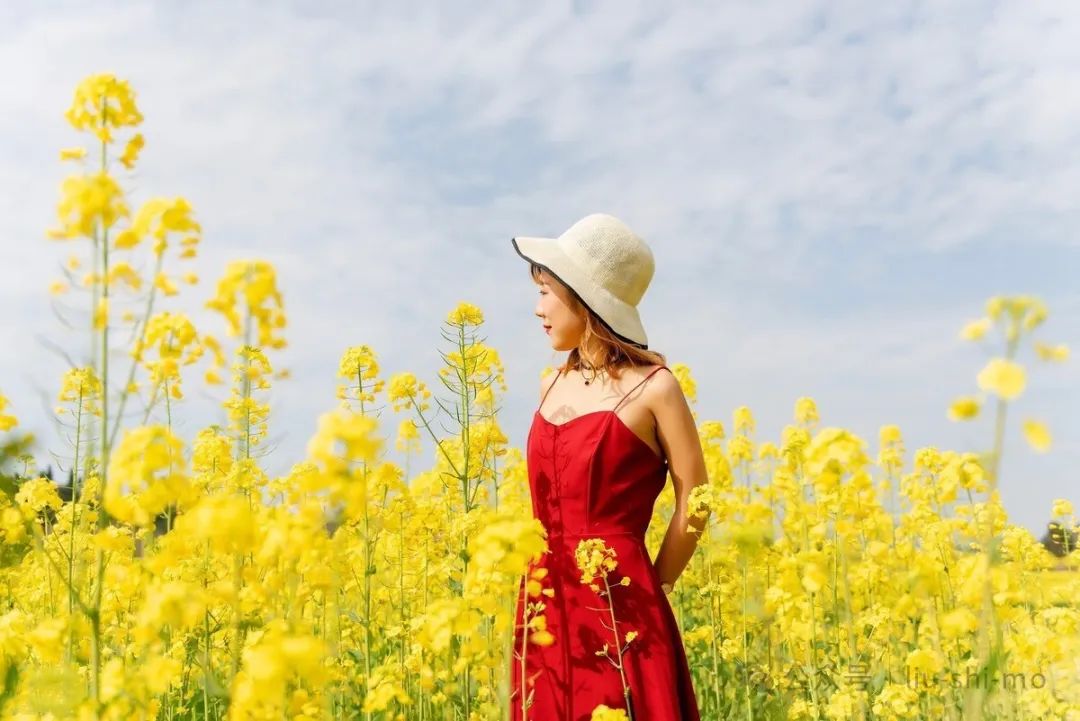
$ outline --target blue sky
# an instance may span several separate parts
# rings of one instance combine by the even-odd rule
[[[733,409],[745,403],[757,414],[759,439],[776,440],[802,394],[817,398],[825,424],[852,428],[876,451],[879,426],[899,423],[910,451],[926,445],[973,451],[991,442],[989,419],[958,426],[944,416],[951,398],[975,391],[975,375],[991,352],[956,339],[993,294],[1032,293],[1044,299],[1052,313],[1038,337],[1080,348],[1080,215],[1076,192],[1080,178],[1080,11],[1068,3],[962,2],[948,4],[835,2],[454,4],[198,3],[8,4],[0,8],[0,58],[9,69],[0,132],[0,261],[7,270],[1,291],[0,386],[48,451],[69,453],[46,417],[65,365],[45,339],[78,354],[88,343],[64,330],[45,293],[69,249],[45,239],[64,172],[56,152],[80,140],[61,118],[79,78],[105,70],[130,79],[138,92],[147,144],[136,173],[124,180],[136,198],[180,194],[190,199],[205,230],[198,284],[173,304],[216,332],[222,323],[199,309],[228,260],[260,256],[277,264],[289,319],[290,347],[275,358],[294,375],[275,390],[271,471],[282,472],[300,457],[320,413],[333,407],[334,374],[343,348],[364,342],[377,350],[387,375],[409,369],[434,382],[441,320],[462,299],[486,310],[486,339],[503,353],[510,387],[501,418],[515,446],[523,447],[541,369],[556,360],[534,314],[535,290],[508,239],[513,235],[555,235],[587,212],[613,212],[644,236],[655,252],[657,273],[640,307],[652,346],[691,368],[699,385],[698,417],[730,422]],[[1054,497],[1080,502],[1080,385],[1074,361],[1031,368],[1028,390],[1010,411],[1002,493],[1013,520],[1041,533]],[[1050,454],[1035,454],[1019,437],[1020,419],[1044,419],[1056,438]],[[210,400],[193,393],[181,430],[189,435],[214,418]]]

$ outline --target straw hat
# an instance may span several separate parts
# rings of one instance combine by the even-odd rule
[[[511,239],[514,249],[522,258],[542,266],[572,291],[583,304],[595,313],[612,332],[622,340],[648,349],[647,336],[636,307],[644,294],[654,274],[654,259],[650,247],[623,223],[611,215],[597,213],[581,218],[556,239],[518,236]]]

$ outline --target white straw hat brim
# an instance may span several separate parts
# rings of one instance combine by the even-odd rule
[[[648,348],[647,336],[637,308],[612,295],[608,290],[591,279],[562,249],[554,238],[518,236],[511,239],[515,251],[524,259],[540,265],[572,291],[581,303],[594,312],[616,336],[627,342],[638,345],[644,349]]]

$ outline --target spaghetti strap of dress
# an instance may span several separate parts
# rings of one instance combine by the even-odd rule
[[[661,365],[648,373],[638,384],[622,397],[613,410],[613,412],[618,410],[621,405],[636,389],[642,385],[654,374],[658,371],[668,367],[665,365]]]
[[[556,376],[545,392],[537,409],[538,410],[542,407],[545,400],[551,389],[555,384],[558,380],[561,375],[561,371],[556,371]]]

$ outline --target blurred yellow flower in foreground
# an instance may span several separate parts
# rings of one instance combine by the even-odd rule
[[[953,402],[948,411],[948,416],[950,420],[956,421],[973,419],[978,415],[980,408],[979,398],[971,396],[959,397]]]
[[[1039,452],[1046,452],[1050,448],[1052,441],[1050,431],[1044,423],[1033,419],[1025,419],[1022,426],[1025,438],[1031,447]]]
[[[1052,362],[1065,362],[1069,357],[1069,347],[1065,344],[1050,345],[1043,342],[1037,341],[1034,345],[1035,350],[1040,359]]]
[[[163,425],[153,425],[133,428],[127,431],[113,453],[109,464],[104,497],[105,508],[114,517],[126,523],[139,526],[146,526],[173,501],[184,494],[187,482],[182,441]]]
[[[93,174],[68,176],[61,184],[61,198],[57,210],[60,226],[48,231],[48,236],[53,239],[92,238],[95,232],[108,230],[121,218],[128,217],[129,211],[122,189],[111,176],[103,172]]]
[[[0,392],[0,431],[7,431],[19,424],[15,416],[3,413],[9,404],[8,399]]]
[[[965,340],[978,340],[985,336],[991,325],[991,320],[987,318],[982,318],[971,322],[964,326],[960,333],[960,337]]]
[[[64,116],[76,130],[86,130],[92,132],[102,142],[107,143],[113,141],[109,128],[137,126],[144,120],[135,102],[135,93],[128,81],[120,79],[110,73],[100,73],[88,76],[77,86],[72,103]]]
[[[1022,393],[1026,385],[1026,375],[1022,365],[1003,358],[995,358],[990,360],[977,377],[978,384],[981,389],[994,393],[1003,399],[1008,400],[1014,399]]]
[[[1071,502],[1066,499],[1055,499],[1052,508],[1052,516],[1056,518],[1065,517],[1071,517],[1074,513],[1074,508]]]
[[[626,711],[621,708],[613,708],[609,707],[605,704],[599,704],[593,711],[589,721],[626,721],[628,718]]]

